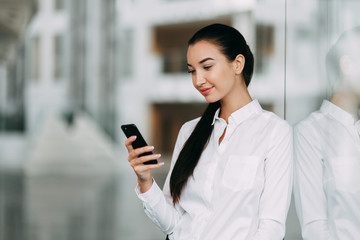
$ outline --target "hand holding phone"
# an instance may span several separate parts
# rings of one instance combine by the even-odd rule
[[[132,141],[132,145],[134,149],[143,147],[148,145],[143,137],[135,124],[125,124],[127,125],[122,125],[121,128],[126,136],[128,138],[132,136],[136,136],[136,139],[133,143]],[[151,164],[156,164],[159,162],[155,159],[143,163],[146,165]],[[153,154],[153,152],[149,151],[151,152],[146,152],[142,154],[139,155],[139,158],[140,157]]]

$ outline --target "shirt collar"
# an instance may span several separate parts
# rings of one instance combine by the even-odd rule
[[[239,124],[248,118],[254,113],[256,113],[262,111],[262,108],[259,103],[258,100],[255,99],[249,103],[232,113],[229,118],[229,123],[233,121],[237,126]],[[221,108],[218,108],[214,115],[213,122],[212,120],[212,125],[214,125],[216,121],[222,119],[219,117],[220,109]]]
[[[352,115],[336,105],[327,100],[324,100],[321,106],[320,111],[326,114],[328,114],[338,121],[345,125],[354,125],[355,121],[355,119]]]

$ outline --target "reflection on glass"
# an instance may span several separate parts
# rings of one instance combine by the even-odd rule
[[[320,109],[298,124],[295,128],[295,157],[296,161],[294,194],[296,206],[302,230],[303,239],[340,239],[357,239],[360,235],[360,173],[360,126],[359,115],[360,93],[360,25],[342,34],[338,40],[330,49],[326,58],[326,66],[328,78],[332,89],[330,100],[324,100]]]

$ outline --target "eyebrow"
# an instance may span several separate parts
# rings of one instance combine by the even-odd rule
[[[215,59],[209,57],[204,59],[200,61],[199,60],[199,64],[203,63],[209,60],[213,60]],[[187,66],[193,66],[191,64],[187,64]]]

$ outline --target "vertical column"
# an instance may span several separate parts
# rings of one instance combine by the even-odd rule
[[[101,33],[102,37],[101,42],[101,59],[104,59],[100,63],[100,73],[102,77],[102,83],[100,86],[100,94],[102,105],[100,113],[100,123],[106,132],[115,139],[116,134],[115,121],[116,118],[115,113],[115,85],[116,81],[115,66],[116,42],[116,6],[114,0],[109,0],[107,1],[101,1],[102,5],[101,10]]]
[[[85,109],[85,104],[86,84],[85,77],[86,41],[86,0],[78,0],[76,1],[70,1],[70,59],[71,63],[70,68],[70,81],[69,86],[71,106],[74,111],[83,110]]]
[[[236,14],[232,16],[232,21],[233,27],[234,27],[239,30],[247,41],[250,47],[254,48],[255,46],[255,41],[254,43],[255,38],[254,37],[254,22],[252,17],[252,13],[249,11],[245,12],[243,12]]]
[[[1,125],[5,122],[2,119],[2,115],[5,107],[6,105],[6,93],[7,85],[6,66],[5,62],[1,61],[0,62],[0,120],[1,118],[0,125],[0,130],[2,130],[4,126]]]
[[[151,26],[149,26],[143,22],[139,22],[135,27],[134,36],[134,47],[135,45],[133,62],[134,74],[134,83],[133,91],[129,93],[127,98],[133,109],[132,111],[128,111],[128,114],[130,114],[132,119],[136,120],[138,124],[146,138],[150,137],[149,136],[149,131],[148,127],[150,126],[149,120],[150,112],[150,105],[147,101],[146,96],[148,96],[147,91],[157,91],[151,87],[151,83],[152,79],[148,76],[151,76],[150,72],[152,71],[149,57],[151,33]]]

